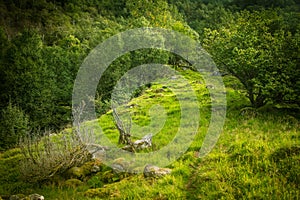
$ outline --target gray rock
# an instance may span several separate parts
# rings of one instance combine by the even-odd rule
[[[151,134],[149,134],[145,136],[141,139],[140,140],[136,140],[133,144],[132,142],[132,145],[127,145],[121,149],[125,150],[130,151],[131,151],[131,152],[135,150],[140,150],[150,148],[152,145],[152,139],[153,135]]]
[[[44,196],[37,194],[32,194],[27,197],[26,196],[22,194],[17,194],[19,195],[14,195],[10,196],[9,200],[44,200]]]
[[[96,173],[100,171],[101,171],[101,167],[97,165],[94,165],[91,170],[91,172]]]
[[[92,159],[96,159],[96,158],[101,160],[105,160],[106,156],[106,151],[110,148],[96,144],[88,144],[87,147],[88,150],[92,156]]]
[[[127,161],[123,158],[119,158],[114,160],[112,165],[111,166],[113,170],[114,173],[118,174],[124,172],[126,172],[128,170],[129,166],[129,162]]]
[[[13,195],[9,197],[9,200],[21,200],[25,199],[26,196],[22,194],[15,194],[17,195]]]
[[[118,174],[126,171],[126,170],[123,165],[115,163],[111,165],[112,168],[114,173]]]
[[[18,196],[20,195],[13,195],[11,196],[10,196],[9,200],[19,200],[22,199]]]
[[[32,194],[28,196],[30,200],[44,200],[44,196],[37,194]]]
[[[211,76],[222,76],[222,75],[219,71],[215,71],[211,73]]]
[[[147,165],[144,169],[144,173],[143,171],[144,177],[154,177],[156,178],[164,176],[171,173],[172,170],[168,168],[162,168],[155,166],[151,165]]]
[[[144,136],[142,139],[138,140],[133,143],[134,148],[138,150],[149,148],[152,146],[152,136],[153,138],[152,134],[147,134],[149,135]]]

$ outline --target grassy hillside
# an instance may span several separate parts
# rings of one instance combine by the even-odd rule
[[[0,155],[0,195],[40,193],[47,199],[296,199],[300,198],[299,186],[300,180],[300,125],[297,110],[289,110],[267,106],[258,110],[247,108],[248,102],[245,98],[239,83],[232,77],[224,77],[224,81],[227,88],[227,98],[228,106],[226,122],[222,133],[213,151],[207,156],[199,159],[197,155],[209,124],[210,116],[209,107],[210,103],[209,94],[199,73],[189,70],[184,70],[180,73],[189,81],[196,93],[200,106],[201,117],[199,130],[194,141],[188,150],[176,161],[168,166],[173,170],[171,174],[158,179],[150,178],[144,178],[142,174],[113,174],[109,167],[101,166],[101,171],[97,173],[79,177],[77,182],[68,180],[64,175],[57,177],[50,181],[36,184],[27,184],[19,178],[18,163],[22,158],[20,150],[16,149],[5,152]],[[155,109],[151,111],[151,107],[158,104],[165,108],[167,115],[166,122],[160,132],[153,137],[154,150],[160,149],[171,141],[178,128],[180,113],[179,104],[173,93],[161,84],[153,83],[151,87],[145,90],[141,95],[130,102],[130,110],[134,122],[142,126],[150,125],[155,128],[157,124],[151,122],[151,115]],[[113,122],[111,110],[98,120],[104,132],[112,142],[117,143],[118,139],[118,132]]]

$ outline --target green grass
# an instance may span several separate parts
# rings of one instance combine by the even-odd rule
[[[42,184],[38,187],[19,182],[17,165],[21,153],[17,150],[10,150],[0,155],[0,194],[23,193],[37,192],[44,195],[46,199],[299,199],[300,167],[300,125],[297,111],[266,106],[258,110],[244,108],[250,105],[240,85],[233,77],[225,77],[224,80],[227,87],[227,115],[223,131],[214,149],[206,157],[198,158],[197,154],[209,125],[210,117],[209,107],[210,103],[208,92],[199,74],[186,69],[182,73],[189,81],[196,93],[197,98],[200,103],[200,126],[194,141],[188,150],[177,160],[168,166],[173,170],[171,174],[158,179],[144,178],[142,174],[132,175],[124,174],[120,177],[114,177],[106,179],[110,174],[109,168],[98,174],[83,180],[83,184],[73,188],[55,184]],[[131,107],[129,111],[135,124],[140,125],[133,128],[133,138],[137,139],[151,131],[159,130],[153,139],[154,146],[153,150],[157,150],[169,143],[177,132],[180,115],[180,108],[178,102],[173,93],[158,83],[143,92],[141,96],[134,99],[130,102]],[[91,122],[90,127],[95,123],[99,123],[103,131],[112,143],[118,144],[118,132],[113,122],[111,110],[95,122]],[[165,109],[165,116],[155,114],[155,106],[158,104]],[[156,120],[167,120],[162,129]]]
[[[220,198],[231,199],[284,199],[299,198],[300,167],[300,150],[299,139],[295,140],[295,136],[299,135],[299,122],[294,119],[287,120],[287,116],[275,116],[272,114],[264,114],[254,117],[243,116],[239,119],[227,121],[224,132],[221,136],[216,147],[210,155],[202,160],[195,171],[191,180],[189,196],[195,198],[220,199]]]

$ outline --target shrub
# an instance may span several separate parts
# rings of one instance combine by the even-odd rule
[[[22,159],[22,155],[20,149],[16,148],[17,149],[12,149],[8,150],[1,154],[0,155],[0,193],[1,195],[5,195],[16,194],[24,191],[31,187],[32,185],[24,181],[23,182],[19,181],[20,179],[20,166],[19,164]]]
[[[24,158],[20,165],[22,177],[27,181],[34,182],[38,182],[51,179],[54,175],[61,174],[72,168],[72,167],[79,166],[88,161],[91,157],[89,153],[86,148],[85,144],[81,141],[80,137],[75,132],[68,133],[52,134],[49,132],[45,132],[42,134],[37,132],[24,137],[20,144]]]
[[[1,116],[0,129],[0,150],[6,150],[13,147],[17,145],[19,138],[25,135],[25,134],[28,130],[28,121],[29,123],[28,116],[19,108],[9,103],[9,104],[6,108],[2,110]]]
[[[89,187],[94,188],[99,188],[103,186],[104,184],[99,176],[94,176],[88,180],[87,183],[89,186]]]

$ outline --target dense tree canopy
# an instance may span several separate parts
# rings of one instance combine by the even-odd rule
[[[225,27],[223,27],[218,30],[206,29],[204,44],[220,67],[227,71],[239,79],[246,89],[251,103],[255,107],[260,107],[264,105],[268,102],[277,103],[298,101],[299,84],[299,80],[296,80],[300,77],[298,56],[299,54],[299,32],[292,33],[288,30],[284,29],[283,20],[277,11],[250,12],[246,11],[239,13],[234,22]]]
[[[8,135],[24,132],[27,128],[52,128],[57,130],[62,128],[71,122],[71,100],[73,85],[79,67],[83,60],[94,47],[107,38],[122,31],[138,27],[160,27],[178,31],[202,42],[205,47],[211,54],[220,68],[238,78],[244,86],[246,90],[251,103],[255,107],[259,107],[267,103],[299,103],[300,84],[299,79],[299,47],[300,29],[299,4],[292,0],[280,1],[240,1],[218,0],[212,1],[184,0],[160,0],[156,1],[124,0],[117,1],[107,0],[85,0],[81,1],[69,0],[46,0],[38,1],[30,0],[8,1],[0,0],[0,75],[1,86],[0,103],[1,117],[0,132],[1,140]],[[129,69],[138,65],[153,62],[157,63],[176,64],[180,58],[167,52],[151,49],[144,49],[125,54],[113,62],[102,78],[106,84],[99,84],[95,101],[98,114],[102,114],[108,110],[111,92],[117,80]],[[10,144],[18,137],[11,137]],[[6,119],[11,115],[11,123]],[[11,147],[8,145],[2,148]]]

